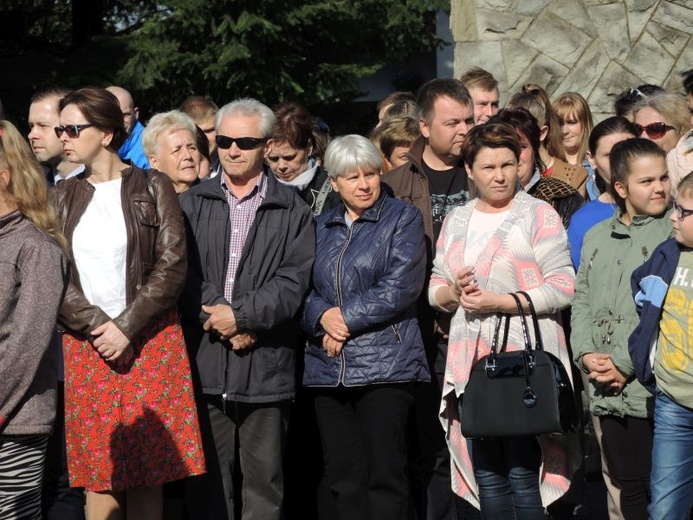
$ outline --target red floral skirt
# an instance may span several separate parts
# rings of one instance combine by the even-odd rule
[[[205,464],[186,348],[177,314],[173,311],[160,316],[133,341],[134,359],[125,367],[114,367],[103,360],[89,342],[79,340],[67,333],[63,337],[65,365],[65,420],[68,466],[71,486],[85,488],[90,491],[120,491],[143,485],[156,485],[205,472]]]

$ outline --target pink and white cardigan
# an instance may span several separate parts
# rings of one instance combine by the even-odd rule
[[[521,191],[515,195],[507,216],[479,256],[475,266],[476,276],[480,288],[502,294],[524,290],[531,296],[538,315],[544,348],[560,358],[570,375],[570,362],[559,312],[570,304],[574,290],[574,276],[568,240],[559,215],[550,205]],[[478,492],[466,440],[461,434],[457,399],[464,391],[473,364],[490,351],[497,313],[480,315],[465,311],[460,306],[452,317],[440,415],[451,454],[452,487],[457,494],[478,508]],[[445,219],[437,245],[429,292],[429,301],[433,307],[444,312],[436,303],[435,294],[439,287],[451,284],[464,264],[464,253],[469,221],[478,199],[474,199],[464,206],[453,209]],[[552,434],[539,436],[543,459],[540,472],[542,500],[545,506],[555,501],[567,491],[574,471],[580,466],[581,458],[577,435]],[[508,351],[524,348],[518,316],[511,319]],[[530,322],[530,332],[533,339],[533,329]]]

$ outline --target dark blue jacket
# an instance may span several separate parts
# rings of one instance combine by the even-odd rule
[[[358,386],[376,383],[388,383],[412,381],[429,381],[430,377],[416,315],[416,301],[423,287],[426,273],[426,255],[422,215],[414,206],[388,196],[384,188],[374,205],[349,227],[344,218],[345,206],[341,203],[317,217],[317,244],[311,291],[305,303],[302,325],[309,337],[303,382],[305,386]],[[345,343],[340,355],[329,359],[321,343],[325,332],[319,322],[323,313],[336,305],[340,308],[351,336]]]
[[[629,338],[628,348],[634,367],[637,378],[650,392],[655,393],[654,359],[663,307],[669,285],[675,273],[680,257],[680,251],[678,243],[673,238],[665,241],[657,247],[648,261],[633,272],[631,279],[631,286],[638,312],[640,316],[640,322]]]

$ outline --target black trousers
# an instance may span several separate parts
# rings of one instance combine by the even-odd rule
[[[407,422],[413,402],[411,386],[402,384],[381,384],[355,388],[315,389],[315,405],[329,482],[340,520],[403,520],[407,518],[408,503],[407,454]]]
[[[238,509],[238,501],[242,502],[241,511],[243,520],[280,520],[283,515],[284,481],[283,476],[283,458],[290,405],[289,401],[266,403],[244,403],[233,401],[223,402],[220,396],[204,395],[207,402],[207,414],[201,415],[200,422],[208,473],[192,479],[186,484],[186,500],[190,518],[205,520],[233,520]],[[242,485],[240,491],[235,487],[234,474],[238,464],[242,477]]]
[[[621,511],[626,520],[648,519],[647,507],[650,500],[650,483],[651,461],[653,442],[653,420],[627,416],[623,417],[608,415],[599,417],[602,429],[602,443],[611,475],[619,484],[621,491]]]

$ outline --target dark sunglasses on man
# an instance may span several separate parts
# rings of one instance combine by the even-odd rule
[[[662,122],[654,122],[645,126],[635,123],[632,124],[638,132],[638,136],[642,135],[642,132],[645,131],[647,135],[650,139],[659,139],[663,137],[668,131],[675,128]]]
[[[255,149],[261,144],[267,141],[267,138],[241,137],[237,138],[221,135],[216,135],[215,139],[217,146],[221,149],[229,149],[235,141],[237,147],[241,150],[245,151]]]
[[[79,125],[73,124],[75,125],[71,125],[57,126],[53,128],[57,137],[60,138],[64,131],[70,139],[79,137],[81,130],[95,126],[92,124],[83,124]]]

